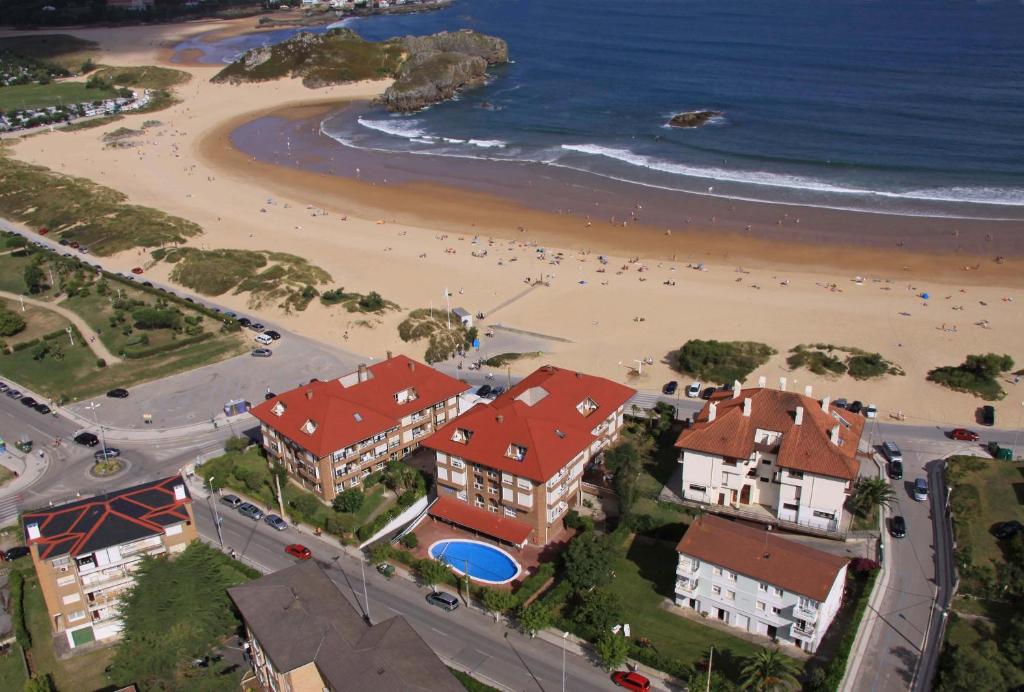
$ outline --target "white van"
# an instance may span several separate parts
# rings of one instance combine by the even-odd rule
[[[255,336],[255,341],[262,345],[268,345],[272,344],[273,340],[269,335],[262,333]]]

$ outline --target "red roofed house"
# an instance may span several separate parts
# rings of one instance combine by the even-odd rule
[[[690,526],[677,547],[678,558],[675,600],[677,605],[690,608],[729,625],[813,652],[818,646],[840,607],[845,583],[848,562],[847,558],[824,552],[784,538],[769,530],[755,528],[714,515],[704,514]]]
[[[22,518],[26,538],[55,633],[65,632],[70,648],[94,641],[117,637],[122,625],[117,609],[121,597],[134,583],[133,572],[144,555],[175,554],[184,550],[197,536],[190,495],[180,475],[131,487],[64,505],[25,513]]]
[[[290,477],[328,502],[346,488],[361,487],[363,478],[385,467],[388,461],[401,459],[419,447],[422,440],[438,426],[457,415],[458,395],[468,389],[467,385],[403,355],[393,356],[389,353],[387,359],[368,367],[361,365],[356,371],[330,381],[314,381],[274,397],[253,408],[252,413],[261,423],[262,443],[269,456],[285,467]]]
[[[796,528],[802,527],[839,535],[843,535],[843,505],[860,468],[856,455],[865,422],[864,417],[830,405],[828,396],[819,402],[806,395],[760,387],[741,390],[738,382],[731,392],[717,392],[677,439],[682,467],[682,495],[685,500],[706,505],[708,510],[734,514],[736,510],[753,519],[759,514],[742,511],[758,505],[767,510],[759,513],[762,518]]]
[[[606,379],[545,365],[490,403],[478,404],[449,423],[424,442],[424,446],[436,450],[436,478],[439,497],[429,511],[434,517],[521,547],[527,542],[542,545],[561,529],[561,517],[580,500],[580,477],[586,464],[616,438],[622,426],[625,404],[636,391]]]

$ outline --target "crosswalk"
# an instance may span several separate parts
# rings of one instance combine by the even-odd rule
[[[20,511],[19,504],[19,496],[9,496],[0,499],[0,526],[5,525],[16,519]]]

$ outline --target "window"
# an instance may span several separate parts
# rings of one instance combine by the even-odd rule
[[[579,413],[585,417],[588,416],[598,408],[598,405],[592,398],[588,397],[577,404],[577,409]]]
[[[772,606],[772,614],[776,616],[780,616],[782,612],[782,609],[776,606]]]
[[[695,484],[690,484],[689,489],[696,492],[705,493],[707,489],[706,486],[699,485]]]
[[[783,590],[780,588],[776,587],[772,587],[772,592],[774,596],[778,597],[782,597],[783,595]]]
[[[465,469],[465,463],[461,460],[451,456],[450,460],[450,464],[453,468],[458,469]]]
[[[505,507],[504,510],[504,514],[509,517],[515,518],[517,515],[517,513],[515,509],[507,507]]]
[[[511,443],[506,451],[506,456],[511,459],[518,461],[522,461],[525,457],[527,450],[526,446]]]
[[[462,444],[468,444],[472,438],[473,432],[467,429],[457,428],[452,435],[451,441]]]
[[[758,588],[760,592],[767,592],[769,587],[768,586],[768,585],[762,582],[761,584],[760,582]]]
[[[798,504],[788,503],[783,503],[783,508],[787,510],[796,511],[800,510],[799,509],[799,505]]]
[[[736,594],[736,592],[731,590],[727,590],[725,596],[725,600],[727,600],[731,601],[735,600]]]
[[[813,515],[817,518],[821,518],[831,520],[835,520],[835,513],[829,512],[814,510]]]
[[[720,596],[722,591],[721,587],[717,585],[713,585],[712,588],[712,593],[717,596]]]
[[[303,425],[301,429],[305,434],[311,435],[315,432],[318,426],[317,422],[312,419],[307,419]]]
[[[726,572],[726,576],[729,581],[736,582],[737,580],[737,574],[733,572]]]
[[[67,617],[68,621],[71,622],[84,619],[86,616],[86,611],[82,610],[83,611],[78,611],[68,614]]]
[[[756,610],[762,612],[764,612],[766,608],[766,604],[765,603],[761,601],[757,601],[756,604]]]
[[[804,475],[802,471],[788,470],[788,477],[795,479],[803,479]]]
[[[721,567],[715,566],[714,566],[712,571],[715,577],[716,576],[721,576],[723,575],[723,571]]]
[[[529,480],[520,478],[517,482],[518,487],[525,490],[529,490],[532,489],[532,485]]]

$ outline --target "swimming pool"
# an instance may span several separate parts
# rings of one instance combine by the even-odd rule
[[[462,539],[450,539],[436,542],[430,546],[429,553],[432,557],[448,565],[457,573],[461,575],[467,573],[472,580],[490,584],[504,584],[515,578],[522,569],[516,560],[504,550],[482,542]]]

